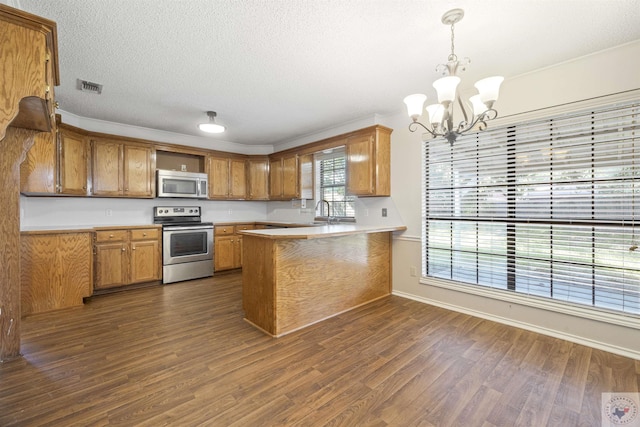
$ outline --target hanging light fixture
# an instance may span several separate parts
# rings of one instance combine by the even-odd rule
[[[208,111],[207,114],[210,122],[198,124],[199,130],[209,133],[221,133],[225,131],[225,126],[215,123],[216,112]]]
[[[469,57],[459,61],[454,52],[454,25],[463,18],[465,12],[461,9],[454,9],[445,13],[442,17],[442,23],[451,27],[451,53],[446,64],[439,64],[435,70],[445,76],[435,81],[432,86],[437,90],[438,103],[429,105],[425,108],[429,117],[429,126],[419,122],[427,96],[423,94],[415,94],[407,96],[404,101],[407,106],[408,113],[412,120],[409,126],[410,132],[415,132],[419,125],[434,137],[445,137],[452,146],[457,137],[473,129],[477,125],[478,130],[486,130],[486,122],[497,117],[497,112],[493,107],[494,102],[498,99],[499,88],[504,78],[500,76],[489,77],[476,82],[474,86],[480,93],[470,98],[470,106],[463,103],[456,90],[461,79],[456,75],[458,71],[463,71],[470,62]],[[454,104],[456,99],[465,118],[455,125],[453,116]]]

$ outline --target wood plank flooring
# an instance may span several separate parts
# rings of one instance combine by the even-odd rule
[[[241,275],[235,273],[212,278],[94,297],[82,307],[25,317],[22,323],[22,359],[0,364],[0,426],[327,426],[601,426],[601,392],[638,392],[640,385],[640,362],[587,347],[392,296],[276,340],[264,335],[242,320]]]

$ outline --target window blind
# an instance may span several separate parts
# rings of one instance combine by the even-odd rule
[[[423,200],[423,275],[582,305],[631,314],[640,314],[640,248],[640,230],[635,221],[640,208],[640,102],[631,102],[518,124],[459,137],[452,148],[446,141],[432,140],[424,144],[424,168],[425,188]]]
[[[329,202],[330,206],[330,214],[334,217],[355,217],[355,212],[354,207],[355,197],[346,195],[346,164],[345,149],[335,150],[332,153],[319,156],[319,200],[325,200]],[[325,204],[321,203],[319,208],[321,216],[328,216],[329,213],[324,212]]]

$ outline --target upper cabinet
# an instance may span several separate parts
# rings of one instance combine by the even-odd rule
[[[390,196],[390,139],[391,129],[380,126],[376,126],[349,136],[346,143],[347,169],[347,193],[358,196]]]
[[[21,192],[26,194],[49,195],[87,195],[88,145],[86,136],[60,125],[55,132],[37,134],[34,140],[34,144],[27,154],[25,160],[21,165]]]
[[[276,155],[271,157],[270,162],[270,170],[269,174],[270,178],[270,200],[313,199],[313,154],[309,153],[305,154],[292,153],[280,156]]]
[[[55,123],[53,115],[55,105],[53,87],[59,84],[59,77],[57,53],[57,32],[55,22],[0,4],[0,75],[3,101],[0,105],[0,140],[4,139],[6,128],[10,126],[45,132],[55,131]]]
[[[213,156],[209,156],[207,164],[209,181],[209,199],[227,199],[242,200],[247,198],[247,190],[246,163],[245,159],[228,158]]]
[[[299,189],[298,164],[298,154],[290,154],[285,156],[272,157],[270,160],[270,191],[269,195],[271,200],[282,200],[295,199],[300,197]]]
[[[248,199],[253,200],[269,200],[269,162],[268,158],[251,157],[247,162],[247,167]]]
[[[58,180],[56,193],[60,194],[79,195],[87,195],[88,163],[88,142],[86,136],[64,129],[60,129],[58,133],[58,145],[57,156],[59,165],[57,174]]]
[[[92,149],[91,153],[92,163],[92,192],[93,196],[151,198],[154,194],[154,177],[153,152],[152,147],[133,145],[110,139],[97,139],[91,141]]]

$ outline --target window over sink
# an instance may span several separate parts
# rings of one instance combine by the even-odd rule
[[[316,207],[316,220],[323,220],[331,218],[342,220],[354,221],[355,216],[355,211],[354,206],[356,197],[348,195],[346,191],[346,156],[345,147],[342,146],[320,152],[314,155],[316,179],[315,198],[317,200]]]

